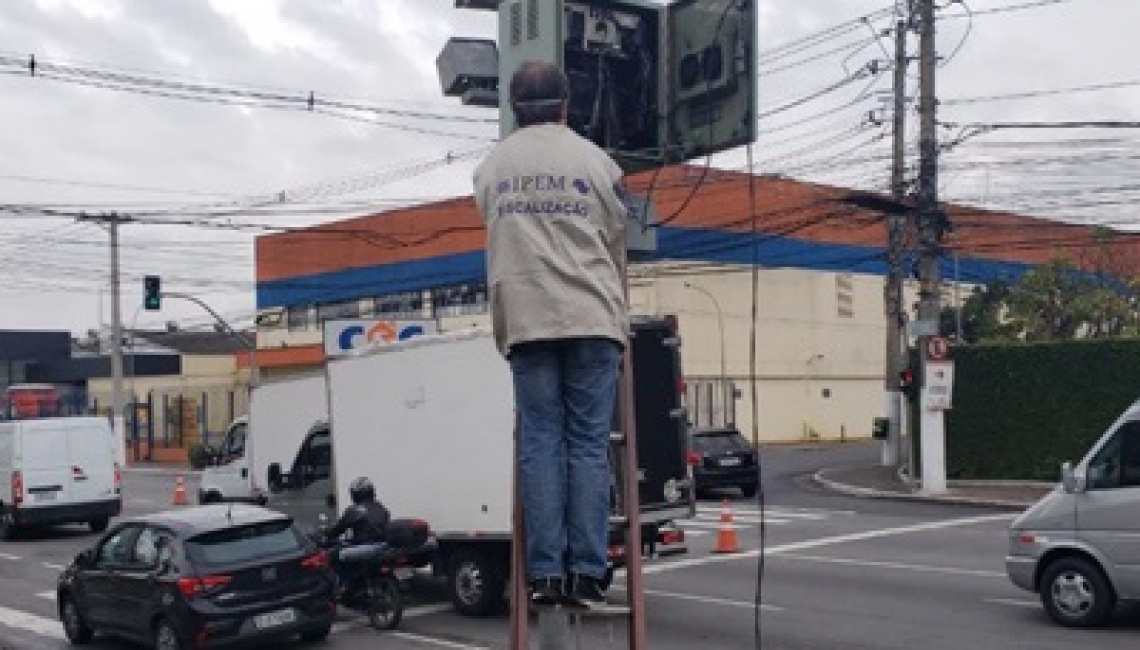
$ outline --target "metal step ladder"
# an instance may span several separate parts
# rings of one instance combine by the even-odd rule
[[[536,619],[538,629],[536,650],[565,650],[582,647],[582,619],[600,616],[620,616],[628,620],[628,650],[647,650],[643,576],[642,538],[640,520],[639,476],[633,384],[632,340],[624,348],[618,383],[618,410],[621,432],[611,435],[611,463],[617,463],[617,510],[620,514],[611,517],[611,525],[618,528],[624,541],[627,606],[607,608],[603,614],[585,613],[557,608],[538,612]],[[510,603],[510,650],[530,650],[531,627],[525,554],[525,533],[522,502],[520,497],[517,452],[519,431],[516,420],[515,438],[516,460],[513,484],[513,511],[509,597]]]

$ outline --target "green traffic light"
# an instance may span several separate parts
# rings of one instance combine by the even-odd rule
[[[144,308],[149,311],[156,311],[161,309],[161,282],[159,276],[145,276],[144,281]]]

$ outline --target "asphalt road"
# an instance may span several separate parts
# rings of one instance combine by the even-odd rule
[[[1124,609],[1105,630],[1065,630],[1048,621],[1034,595],[1014,588],[1004,574],[1005,530],[1011,514],[984,508],[859,499],[823,492],[805,478],[818,468],[867,463],[878,456],[873,445],[847,444],[764,449],[764,551],[762,564],[759,500],[731,500],[740,554],[715,554],[720,500],[703,502],[697,519],[683,523],[690,547],[687,555],[650,561],[646,571],[649,647],[658,650],[738,650],[756,647],[755,597],[760,584],[759,647],[774,650],[885,650],[1066,649],[1083,646],[1107,650],[1135,648],[1140,630],[1140,613]],[[96,538],[81,528],[61,528],[0,546],[0,647],[25,650],[66,648],[50,594],[59,568]],[[423,583],[399,632],[377,633],[346,617],[323,646],[335,650],[360,650],[377,647],[379,635],[385,648],[506,649],[507,618],[471,619],[456,616],[443,601],[437,584]],[[174,485],[172,476],[129,473],[124,480],[127,514],[166,509]],[[567,648],[626,648],[623,619],[589,619],[571,627]],[[98,641],[91,647],[101,650],[127,647],[118,641]],[[623,599],[620,578],[613,599]],[[306,647],[299,643],[275,647]]]

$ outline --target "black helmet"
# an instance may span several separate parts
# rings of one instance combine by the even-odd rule
[[[375,489],[371,480],[366,477],[359,477],[350,484],[349,493],[353,503],[358,504],[369,502],[375,500]]]

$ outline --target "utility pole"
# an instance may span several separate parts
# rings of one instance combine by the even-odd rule
[[[112,397],[112,424],[117,442],[117,456],[120,467],[126,467],[126,444],[124,419],[125,399],[123,388],[124,370],[122,344],[123,332],[122,324],[118,226],[133,221],[130,217],[113,213],[94,216],[86,215],[78,217],[78,221],[86,221],[107,225],[110,234],[111,316],[111,351]]]
[[[905,321],[902,261],[906,216],[891,210],[888,215],[888,275],[885,290],[886,322],[886,337],[885,346],[886,364],[885,392],[888,422],[888,438],[882,446],[881,464],[888,467],[898,465],[902,457],[903,411],[899,380],[904,352],[902,330]],[[907,34],[909,30],[909,19],[899,19],[895,25],[895,59],[893,81],[894,98],[893,115],[893,155],[891,179],[891,197],[897,203],[901,203],[906,193],[905,178],[906,113]]]
[[[938,146],[936,128],[937,99],[935,78],[937,65],[935,12],[935,0],[917,0],[919,9],[920,45],[920,95],[919,102],[920,124],[920,157],[917,202],[919,229],[920,263],[919,267],[920,297],[918,318],[927,330],[919,339],[920,350],[924,350],[929,336],[938,334],[941,308],[940,265],[942,254],[942,240],[947,224],[938,204]],[[927,410],[924,404],[920,404],[921,467],[923,492],[944,493],[946,489],[945,435],[942,411]],[[926,389],[922,388],[920,400],[924,402]]]

